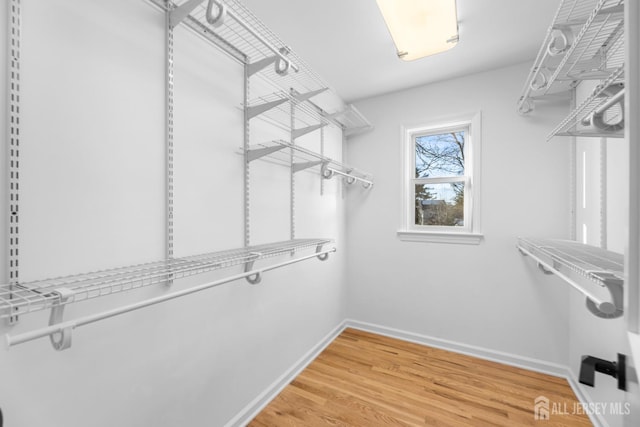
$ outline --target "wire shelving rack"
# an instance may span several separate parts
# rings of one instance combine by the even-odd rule
[[[314,168],[318,168],[323,178],[328,179],[336,175],[341,176],[347,184],[352,184],[356,182],[360,182],[364,188],[370,188],[373,184],[373,177],[367,173],[297,145],[281,140],[275,140],[268,143],[259,144],[255,144],[248,149],[247,157],[248,161],[252,161],[262,158],[268,158],[276,163],[287,167],[291,167],[294,173],[307,169]]]
[[[124,267],[93,272],[9,285],[0,285],[0,318],[4,318],[52,308],[58,306],[131,290],[213,271],[239,265],[245,265],[265,259],[288,254],[293,254],[309,248],[319,249],[332,243],[332,239],[298,239],[243,248],[170,259]]]
[[[621,66],[608,78],[596,87],[589,97],[579,106],[575,109],[548,135],[547,141],[556,136],[575,136],[608,137],[624,138],[624,113],[623,104],[625,91],[623,82],[624,66]]]
[[[537,262],[540,269],[547,274],[555,274],[587,297],[587,306],[590,311],[597,316],[605,318],[613,318],[621,316],[623,311],[623,299],[624,255],[600,248],[579,243],[574,241],[522,237],[518,239],[517,248],[524,255],[529,256]]]
[[[560,5],[549,28],[528,76],[517,104],[518,111],[523,115],[533,110],[536,102],[552,95],[569,89],[572,82],[584,80],[608,80],[624,65],[624,22],[623,18],[624,0],[563,0]]]
[[[183,23],[211,41],[230,51],[236,58],[249,65],[249,74],[257,76],[275,86],[274,92],[281,99],[300,100],[299,95],[315,94],[312,98],[304,99],[300,104],[308,104],[309,115],[319,115],[318,120],[334,124],[342,129],[348,135],[371,129],[371,125],[362,114],[353,114],[354,106],[346,105],[321,77],[298,55],[294,52],[275,34],[238,0],[176,0],[168,4],[173,11],[181,10],[180,17],[173,25]],[[226,17],[218,22],[211,23],[212,10],[219,11],[221,6],[226,8]],[[161,0],[151,0],[158,5],[165,8],[165,2]],[[253,102],[248,106],[253,106],[257,103]]]

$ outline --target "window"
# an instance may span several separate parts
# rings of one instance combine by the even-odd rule
[[[403,206],[403,223],[398,235],[400,239],[412,241],[430,241],[450,243],[479,243],[482,236],[479,232],[479,188],[480,128],[480,113],[463,119],[444,121],[436,124],[404,129]]]

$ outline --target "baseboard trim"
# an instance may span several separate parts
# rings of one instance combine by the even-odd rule
[[[568,373],[567,367],[562,365],[552,363],[540,360],[466,344],[397,329],[370,323],[347,319],[345,323],[347,327],[357,329],[407,341],[484,359],[559,377],[566,377]]]
[[[566,378],[569,384],[580,403],[587,406],[589,402],[593,402],[589,394],[584,391],[583,387],[580,386],[579,382],[571,370],[567,367],[567,374]],[[593,411],[589,411],[587,414],[594,427],[609,427],[609,424],[603,416],[603,415],[594,413]]]
[[[261,394],[241,410],[238,414],[225,424],[225,427],[239,427],[246,426],[256,416],[296,377],[338,336],[342,333],[345,328],[345,321],[343,321],[323,338],[304,355],[289,369],[264,390]]]

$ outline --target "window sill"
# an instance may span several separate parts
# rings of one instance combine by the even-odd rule
[[[397,236],[401,241],[418,242],[444,243],[447,244],[458,244],[479,245],[483,238],[483,235],[478,233],[458,232],[438,232],[424,231],[402,230],[397,232]]]

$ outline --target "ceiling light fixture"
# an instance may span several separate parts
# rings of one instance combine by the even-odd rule
[[[442,52],[450,49],[458,43],[458,28],[457,21],[456,0],[376,0],[396,46],[398,58],[409,61]]]

